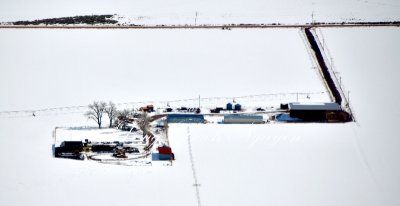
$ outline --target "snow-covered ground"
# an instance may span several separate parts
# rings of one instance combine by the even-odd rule
[[[79,15],[102,14],[118,14],[125,18],[120,21],[138,24],[196,24],[204,24],[257,23],[302,23],[316,21],[389,21],[398,20],[400,16],[400,3],[396,0],[338,0],[334,1],[326,0],[305,0],[301,1],[295,0],[280,1],[276,0],[193,0],[175,0],[167,1],[163,0],[147,1],[113,0],[90,0],[82,1],[78,0],[62,1],[46,0],[28,1],[0,0],[0,21],[30,20],[57,17],[61,17]]]
[[[400,98],[398,94],[398,88],[400,88],[400,83],[397,78],[400,74],[398,69],[400,64],[398,56],[400,52],[400,43],[399,39],[400,31],[398,28],[369,28],[356,30],[350,29],[326,29],[322,30],[326,42],[326,46],[332,56],[335,67],[342,79],[343,84],[346,90],[350,92],[350,101],[357,120],[357,125],[354,129],[353,134],[359,148],[371,173],[382,193],[387,205],[399,205],[400,201],[399,197],[400,191],[400,154],[399,150],[400,144],[398,123],[398,119],[400,115],[399,111],[396,109],[400,102]]]
[[[124,131],[113,128],[107,128],[99,129],[95,127],[73,127],[69,128],[56,128],[55,133],[54,140],[55,146],[59,146],[62,141],[82,141],[82,143],[86,139],[93,142],[112,142],[116,141],[123,142],[142,142],[142,132],[132,132]]]
[[[176,146],[180,149],[186,144],[185,150],[174,150],[178,161],[190,161],[188,155],[188,129],[190,134],[195,171],[199,185],[200,199],[203,205],[329,205],[381,205],[384,201],[378,186],[372,177],[368,168],[358,150],[353,132],[354,124],[274,124],[270,125],[205,125],[191,126],[177,125],[171,126],[170,138],[172,146]],[[195,182],[192,178],[191,183]]]
[[[168,100],[196,99],[190,103],[198,105],[197,97],[229,97],[265,94],[260,96],[251,96],[237,100],[244,105],[260,101],[265,106],[275,105],[284,102],[297,100],[297,92],[301,93],[298,100],[319,101],[329,101],[326,91],[309,55],[299,30],[294,29],[276,30],[260,30],[233,30],[229,31],[215,30],[68,30],[0,30],[0,57],[1,66],[0,93],[7,97],[7,101],[0,101],[0,110],[40,109],[67,106],[86,105],[95,100],[111,100],[117,103],[148,101],[165,101],[155,106],[166,106]],[[224,106],[231,99],[227,98],[205,99],[201,104],[206,105]],[[171,106],[191,106],[182,101],[175,101]],[[65,107],[64,112],[76,112]],[[138,107],[143,106],[144,103],[134,105]],[[134,103],[126,105],[132,107]],[[309,93],[310,99],[306,98]]]
[[[323,40],[326,52],[330,54],[345,91],[350,91],[350,100],[357,122],[345,124],[283,124],[238,126],[234,125],[206,125],[192,126],[176,125],[171,128],[178,137],[187,139],[189,130],[196,173],[199,185],[200,199],[204,205],[357,205],[399,205],[400,184],[400,158],[397,120],[399,113],[396,109],[400,99],[396,93],[400,85],[397,79],[399,62],[397,56],[400,52],[399,28],[368,28],[364,29],[325,29],[318,31]]]
[[[0,205],[108,205],[113,204],[186,205],[233,205],[400,205],[400,158],[397,119],[400,115],[396,108],[399,103],[398,90],[399,86],[398,75],[400,45],[398,28],[322,29],[324,41],[345,89],[350,91],[350,103],[356,117],[357,123],[335,124],[190,125],[170,125],[169,138],[176,160],[171,167],[151,166],[128,167],[52,158],[53,131],[55,127],[84,126],[95,126],[94,122],[85,120],[81,111],[71,112],[67,109],[44,113],[36,116],[12,115],[0,115],[0,163]],[[0,30],[0,111],[35,109],[89,104],[92,100],[112,100],[116,102],[130,102],[152,100],[162,101],[186,98],[231,96],[270,93],[320,92],[325,90],[315,70],[298,30],[285,29],[281,30],[173,30],[130,31],[122,30]],[[0,8],[0,20],[32,19],[93,13],[117,13],[144,17],[137,22],[162,23],[193,22],[195,11],[199,12],[198,23],[206,23],[207,14],[211,23],[223,23],[223,14],[227,14],[226,23],[237,17],[237,23],[280,22],[294,22],[309,21],[314,10],[316,20],[330,19],[398,20],[399,6],[396,1],[319,1],[313,2],[233,1],[218,3],[211,1],[140,2],[135,5],[126,1],[114,1],[111,7],[106,1],[96,2],[58,1],[26,2],[2,0]]]

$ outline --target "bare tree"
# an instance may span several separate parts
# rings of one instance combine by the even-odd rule
[[[101,127],[103,114],[104,114],[107,104],[104,102],[100,102],[94,101],[93,103],[88,105],[89,109],[89,111],[85,113],[85,116],[87,116],[89,120],[90,119],[95,120],[98,125],[100,129]]]
[[[117,115],[118,117],[122,117],[126,119],[128,116],[129,115],[131,114],[131,110],[127,109],[122,109],[124,110],[119,110],[117,111]]]
[[[147,112],[142,112],[141,116],[140,117],[137,121],[137,123],[139,127],[143,132],[143,137],[147,134],[149,133],[150,123],[150,118],[147,114]]]
[[[107,107],[106,105],[105,112],[108,116],[109,120],[109,128],[113,127],[112,126],[113,121],[117,115],[117,110],[116,105],[112,102],[111,101],[107,104],[109,105]]]

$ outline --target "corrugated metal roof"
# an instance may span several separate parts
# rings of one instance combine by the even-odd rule
[[[334,111],[338,111],[342,110],[340,105],[336,103],[289,103],[289,110],[325,110]]]
[[[228,124],[257,124],[264,123],[263,118],[263,116],[255,115],[226,115],[228,116],[224,116],[224,120],[223,123]]]
[[[224,116],[224,119],[253,119],[257,120],[261,119],[262,121],[263,117],[264,116],[256,115],[228,115]]]
[[[204,121],[204,115],[192,114],[171,114],[167,115],[167,122],[170,123],[203,123]]]

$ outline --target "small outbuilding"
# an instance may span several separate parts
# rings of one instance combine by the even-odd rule
[[[289,114],[283,113],[282,114],[278,114],[275,116],[275,120],[282,122],[302,122],[302,120],[298,118],[294,117],[290,117]]]
[[[233,106],[232,103],[228,103],[226,106],[226,110],[233,110]]]
[[[76,159],[80,159],[83,160],[83,155],[80,153],[83,152],[83,145],[82,141],[63,141],[60,145],[59,147],[55,147],[54,154],[54,156],[58,158],[59,157]]]
[[[163,147],[159,147],[156,149],[160,152],[158,153],[153,153],[152,156],[152,160],[155,161],[159,160],[163,161],[168,160],[175,160],[175,157],[173,152],[172,151],[171,147],[167,146],[161,146]]]
[[[234,110],[239,111],[243,108],[242,107],[240,104],[236,104],[235,103]]]

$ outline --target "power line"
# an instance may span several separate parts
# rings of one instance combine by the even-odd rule
[[[189,154],[191,163],[192,172],[194,180],[194,182],[193,186],[194,186],[196,191],[197,205],[200,206],[201,206],[201,202],[200,195],[199,187],[201,186],[198,181],[198,180],[195,168],[193,155],[191,142],[191,138],[189,126],[188,128],[187,126],[188,143]]]
[[[233,98],[236,101],[254,100],[256,98],[267,99],[265,98],[274,99],[283,99],[280,97],[284,97],[287,99],[292,97],[297,99],[299,95],[300,96],[307,97],[311,95],[323,95],[327,92],[293,92],[291,93],[278,93],[260,94],[239,96],[221,97],[201,97],[184,99],[180,99],[161,101],[141,101],[120,103],[116,103],[117,106],[128,107],[126,106],[133,107],[140,105],[151,104],[156,104],[167,105],[171,103],[196,102],[200,103],[202,101],[231,101]],[[65,114],[80,113],[84,113],[88,107],[87,105],[80,105],[76,106],[71,106],[53,107],[38,109],[11,110],[9,111],[0,111],[0,116],[32,116],[33,112],[36,115],[41,115],[53,113],[57,113],[61,111]]]

